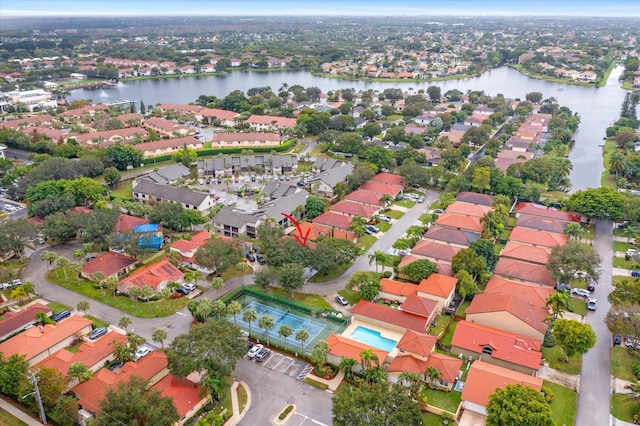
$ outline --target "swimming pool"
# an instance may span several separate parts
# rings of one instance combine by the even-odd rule
[[[362,326],[359,326],[351,333],[350,338],[352,339],[383,350],[387,352],[391,352],[396,346],[397,342],[391,339],[385,338],[381,336],[381,333]]]

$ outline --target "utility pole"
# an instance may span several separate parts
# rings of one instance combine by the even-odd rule
[[[36,374],[39,370],[35,372],[29,371],[28,379],[30,383],[34,386],[35,391],[22,397],[24,398],[31,395],[35,395],[38,405],[40,413],[40,417],[43,423],[43,424],[47,425],[47,421],[46,416],[42,402],[38,386],[38,379]]]

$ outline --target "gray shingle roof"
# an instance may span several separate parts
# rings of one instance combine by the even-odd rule
[[[134,193],[141,193],[165,200],[167,200],[195,206],[201,205],[203,201],[205,201],[209,194],[197,192],[187,188],[179,188],[171,186],[158,184],[144,178],[139,180],[133,190]]]

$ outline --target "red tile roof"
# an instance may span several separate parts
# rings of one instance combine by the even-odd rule
[[[380,201],[381,195],[367,191],[357,190],[347,195],[344,199],[365,204],[376,206],[380,206],[384,205]]]
[[[328,211],[313,219],[313,223],[315,223],[344,230],[348,230],[353,218],[352,216],[344,215],[329,211]]]
[[[483,226],[479,218],[448,213],[444,213],[436,220],[436,224],[456,229],[467,230],[474,232],[482,232]]]
[[[501,257],[498,262],[494,271],[495,275],[500,275],[506,278],[516,279],[548,286],[553,287],[555,286],[555,281],[545,266],[511,259],[505,257]]]
[[[206,240],[211,238],[210,232],[206,231],[201,231],[191,237],[191,240],[177,240],[171,243],[170,248],[177,251],[187,253],[195,253],[201,247],[205,244]],[[185,256],[181,256],[190,261],[195,260],[192,258],[186,258]]]
[[[379,211],[379,208],[360,203],[343,200],[330,207],[330,211],[347,214],[351,216],[357,215],[362,217],[366,219],[369,219]]]
[[[465,231],[437,225],[431,225],[423,237],[425,239],[445,242],[462,246],[469,247],[471,243],[479,238],[480,234],[469,231]]]
[[[542,387],[543,380],[539,378],[494,365],[481,361],[475,361],[470,368],[462,395],[462,400],[477,404],[481,406],[486,406],[489,395],[494,394],[497,388],[504,389],[507,385],[518,384],[531,387],[539,392]]]
[[[517,242],[513,241],[509,241],[503,249],[500,255],[502,257],[517,259],[528,262],[546,265],[551,251],[551,249],[547,247],[535,247]]]
[[[391,294],[399,296],[403,296],[416,295],[418,290],[418,286],[414,284],[409,283],[405,283],[385,278],[380,279],[381,291]]]
[[[417,374],[423,377],[428,365],[427,361],[410,356],[405,355],[395,357],[389,365],[387,369],[388,372],[407,372]]]
[[[333,229],[329,227],[316,223],[304,222],[300,222],[300,228],[303,236],[307,234],[307,230],[309,230],[308,238],[313,241],[320,237],[333,236],[334,238],[345,239],[352,241],[355,240],[356,236],[354,232],[350,231],[346,231],[341,229]],[[297,229],[293,228],[292,233],[299,236]]]
[[[465,312],[469,321],[474,321],[469,315],[502,312],[506,312],[534,329],[540,333],[545,333],[548,327],[545,320],[550,314],[548,310],[534,306],[514,296],[508,295],[484,294],[477,294]]]
[[[142,287],[146,285],[149,285],[157,291],[161,284],[172,281],[181,281],[184,277],[184,273],[171,264],[166,257],[157,262],[146,266],[136,271],[129,276],[121,280],[118,289],[125,292],[132,286]]]
[[[475,353],[482,354],[483,348],[488,347],[492,348],[492,353],[489,357],[524,366],[535,370],[539,369],[542,356],[541,349],[541,341],[474,323],[462,320],[457,325],[451,341],[451,346],[462,348],[471,351]]]
[[[418,291],[447,299],[455,290],[458,280],[457,278],[452,277],[435,273],[432,273],[429,277],[421,281],[418,287]]]
[[[131,231],[133,230],[135,226],[141,225],[150,223],[148,222],[150,221],[144,218],[140,218],[124,214],[121,214],[113,228],[113,232],[120,233]]]
[[[537,216],[564,221],[575,222],[580,222],[580,218],[576,215],[569,212],[565,212],[539,204],[527,202],[520,202],[516,208],[516,214],[524,214],[533,216]]]
[[[278,116],[258,115],[252,115],[244,122],[251,124],[255,124],[272,125],[280,127],[294,128],[296,125],[296,119]]]
[[[135,145],[135,148],[143,152],[143,153],[158,150],[163,150],[169,148],[174,148],[178,149],[184,146],[193,147],[196,149],[201,149],[203,144],[204,143],[192,136],[177,138],[165,139],[157,141],[142,143]]]
[[[2,317],[0,321],[0,337],[8,335],[27,325],[27,324],[34,323],[35,319],[37,313],[42,312],[49,314],[52,312],[52,309],[40,303],[34,303],[34,304],[17,312],[7,311]]]
[[[475,204],[459,201],[455,201],[446,208],[447,213],[461,214],[459,215],[478,217],[483,217],[487,213],[492,210],[492,207],[483,205]]]
[[[431,366],[437,369],[441,374],[441,379],[450,383],[454,382],[457,377],[462,365],[463,360],[435,352],[428,357],[427,366]]]
[[[405,186],[405,181],[402,176],[386,172],[382,172],[373,176],[370,180],[373,181],[396,185]]]
[[[367,191],[382,195],[385,194],[390,194],[394,196],[398,195],[403,191],[403,187],[399,185],[392,185],[379,182],[369,181],[359,187],[358,189],[363,191]]]
[[[213,137],[212,142],[215,143],[227,143],[239,141],[266,142],[279,143],[281,140],[280,135],[276,133],[218,133]]]
[[[486,206],[493,206],[493,196],[487,194],[483,194],[471,192],[461,192],[456,196],[456,200],[459,201],[466,202],[474,204],[478,204]]]
[[[546,310],[546,300],[555,290],[549,287],[545,287],[534,285],[530,285],[510,280],[494,275],[489,280],[484,292],[494,294],[509,295],[514,296],[530,304]]]
[[[412,330],[407,330],[396,346],[399,351],[413,354],[424,357],[429,356],[434,350],[438,339],[434,336],[429,335],[424,333],[420,333]]]
[[[559,245],[564,245],[568,239],[568,237],[564,235],[552,232],[548,232],[540,230],[521,227],[522,226],[516,226],[512,231],[509,237],[510,241],[516,241],[536,246],[551,247]]]
[[[82,269],[82,273],[87,274],[91,276],[97,272],[102,272],[106,278],[107,277],[114,275],[128,267],[138,262],[138,260],[125,254],[112,252],[106,252],[96,257],[96,258],[85,263]]]
[[[363,300],[360,300],[352,309],[352,314],[377,320],[408,329],[420,332],[424,332],[430,323],[426,318],[407,312],[405,312]]]
[[[451,262],[453,258],[462,248],[458,246],[454,246],[428,240],[419,240],[412,250],[412,255],[417,256],[421,256],[433,259],[439,261]]]
[[[169,374],[153,386],[150,389],[160,391],[162,396],[169,397],[172,399],[181,418],[191,411],[203,397],[201,394],[202,390],[202,386],[193,382],[189,379]]]
[[[360,353],[365,350],[370,349],[376,354],[380,363],[382,364],[389,353],[382,350],[365,344],[336,334],[333,334],[326,340],[330,348],[329,353],[338,357],[342,357],[354,359],[359,363],[361,362]]]
[[[425,318],[430,321],[429,323],[433,321],[437,312],[437,301],[430,299],[413,295],[409,295],[406,299],[399,307],[398,309],[404,312],[408,312]]]

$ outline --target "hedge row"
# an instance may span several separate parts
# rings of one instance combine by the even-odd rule
[[[261,299],[273,301],[277,302],[279,304],[298,310],[310,315],[315,315],[315,310],[307,305],[297,301],[281,295],[277,294],[268,294],[261,290],[254,288],[248,287],[243,289],[244,293]]]
[[[262,153],[281,152],[289,150],[293,144],[293,139],[290,139],[276,147],[253,147],[249,148],[245,147],[229,148],[217,148],[205,149],[196,151],[197,157],[214,156],[221,154],[238,154],[249,149],[255,153]],[[142,164],[146,165],[171,160],[173,159],[173,154],[169,154],[148,158],[142,159]]]

